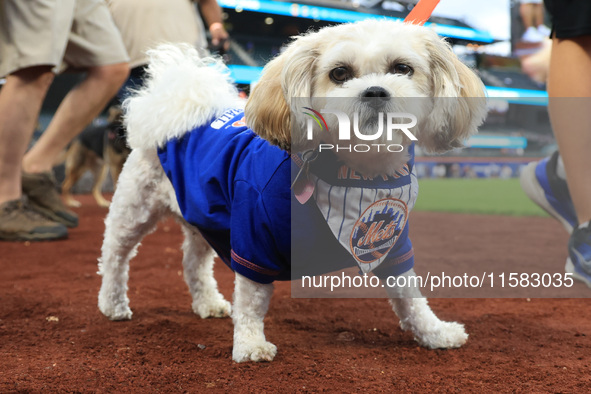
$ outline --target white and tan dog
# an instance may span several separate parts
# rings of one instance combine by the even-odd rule
[[[484,88],[477,76],[458,60],[449,46],[428,28],[376,20],[331,27],[298,37],[276,58],[267,65],[245,108],[246,124],[259,136],[286,151],[290,151],[293,144],[312,146],[320,141],[305,141],[305,121],[298,116],[300,108],[290,108],[291,98],[309,98],[312,106],[329,97],[349,97],[353,102],[370,97],[383,98],[387,106],[390,97],[425,97],[417,114],[419,122],[413,130],[421,147],[429,151],[442,152],[461,145],[462,141],[475,132],[485,117]],[[199,59],[196,51],[187,47],[164,46],[152,52],[146,87],[125,103],[129,145],[133,150],[123,169],[106,221],[106,230],[98,271],[103,277],[99,297],[99,307],[102,313],[112,320],[130,319],[132,315],[127,294],[129,262],[143,237],[154,229],[160,219],[172,215],[180,221],[185,237],[183,248],[184,277],[193,299],[192,308],[201,318],[229,316],[232,307],[218,291],[212,270],[214,253],[197,228],[184,220],[173,188],[160,163],[157,149],[223,114],[225,110],[241,106],[234,88],[215,59]],[[255,282],[236,272],[233,310],[234,332],[233,360],[238,361],[271,361],[276,355],[276,346],[266,340],[263,321],[272,294],[273,284]],[[461,323],[439,321],[417,289],[388,288],[390,300],[404,330],[411,330],[418,342],[427,348],[453,348],[463,345],[468,337]],[[408,155],[376,154],[375,160],[361,160],[345,153],[339,158],[364,175],[392,175],[406,163]],[[412,142],[401,133],[397,143],[406,147]],[[363,111],[363,106],[353,105],[354,109]],[[414,275],[412,269],[403,275]],[[459,98],[450,100],[436,98]]]

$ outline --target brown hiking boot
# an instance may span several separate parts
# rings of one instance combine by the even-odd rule
[[[31,241],[54,240],[68,237],[67,228],[62,224],[50,221],[43,216],[26,205],[21,199],[6,202],[0,205],[0,240],[11,241]]]
[[[33,174],[22,173],[22,188],[23,192],[28,198],[29,206],[36,211],[42,214],[46,217],[55,222],[61,223],[68,227],[72,228],[78,226],[78,215],[65,207],[57,190],[57,183],[53,174],[49,172]]]

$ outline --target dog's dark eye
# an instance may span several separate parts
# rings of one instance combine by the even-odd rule
[[[352,75],[351,70],[346,67],[338,67],[330,71],[329,75],[331,80],[336,83],[342,83],[350,79],[351,79]]]
[[[412,75],[414,71],[413,68],[407,65],[402,63],[398,63],[393,65],[390,72],[396,74],[408,75]]]

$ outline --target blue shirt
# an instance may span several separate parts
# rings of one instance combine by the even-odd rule
[[[288,153],[262,139],[244,125],[244,113],[240,110],[228,110],[220,117],[203,126],[197,127],[179,138],[168,141],[158,152],[162,167],[173,185],[183,218],[189,223],[197,227],[225,263],[235,271],[258,283],[269,283],[275,280],[290,280],[305,275],[316,275],[356,265],[356,260],[340,244],[326,224],[325,219],[312,199],[303,205],[296,201],[290,190],[292,171],[297,171],[297,166]],[[396,269],[387,269],[385,262],[380,268],[388,274],[402,273],[412,267],[412,255],[406,261],[395,264]],[[396,249],[407,255],[412,251],[411,243],[397,241]],[[408,225],[403,231],[408,234]]]

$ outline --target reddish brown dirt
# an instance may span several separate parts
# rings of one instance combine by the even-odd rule
[[[94,273],[101,243],[105,210],[98,208],[90,197],[82,197],[81,223],[64,242],[30,244],[0,242],[0,392],[37,392],[43,390],[66,392],[190,392],[333,391],[338,392],[379,391],[446,391],[588,392],[591,388],[591,315],[587,299],[432,299],[431,305],[440,318],[464,322],[471,339],[459,350],[428,350],[418,347],[410,334],[401,331],[387,302],[382,299],[291,299],[289,283],[278,283],[266,322],[266,336],[280,348],[273,363],[237,364],[231,361],[232,329],[231,319],[201,320],[191,312],[189,295],[181,276],[180,230],[173,221],[161,224],[157,232],[146,239],[131,267],[130,293],[133,321],[111,322],[101,315],[96,306],[100,278]],[[413,242],[417,251],[417,266],[426,265],[445,255],[457,261],[509,258],[518,261],[555,261],[559,269],[563,268],[566,233],[549,218],[516,218],[418,213],[411,216]],[[233,274],[220,262],[215,272],[225,297],[231,297]],[[535,237],[528,238],[531,229],[535,229]]]

